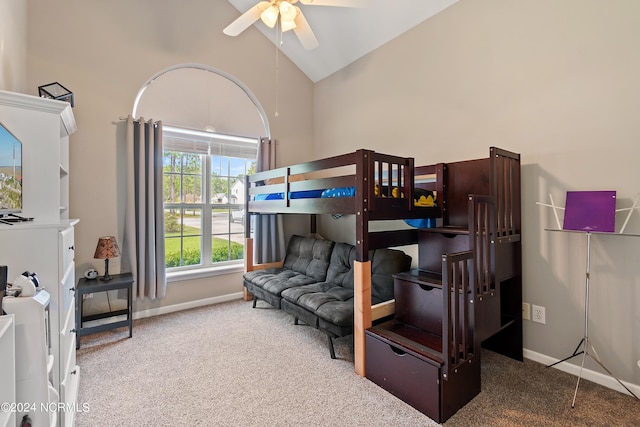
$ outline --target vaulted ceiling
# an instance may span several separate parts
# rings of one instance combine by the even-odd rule
[[[319,46],[312,50],[305,50],[291,30],[282,35],[281,51],[294,63],[314,82],[319,81],[353,62],[450,6],[459,0],[364,0],[366,6],[361,8],[319,6],[298,4],[319,42]],[[228,0],[239,12],[239,16],[255,5],[259,0]],[[279,44],[276,28],[269,28],[259,20],[254,25],[275,44]]]

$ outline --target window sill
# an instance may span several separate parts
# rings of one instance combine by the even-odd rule
[[[171,272],[167,272],[167,283],[178,282],[180,281],[196,279],[244,272],[244,264],[233,264],[235,265],[220,266],[205,268],[200,268],[196,269]]]

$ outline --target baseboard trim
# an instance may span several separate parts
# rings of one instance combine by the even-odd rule
[[[225,302],[231,301],[243,298],[243,292],[240,292],[216,297],[212,297],[183,303],[176,304],[155,308],[138,311],[133,312],[133,319],[140,319],[190,309]]]
[[[628,391],[611,376],[592,370],[584,368],[582,372],[581,378],[628,395]],[[561,359],[556,359],[549,356],[526,349],[523,349],[523,356],[528,359],[548,366],[559,361]],[[573,375],[577,377],[580,373],[580,366],[566,362],[562,362],[554,366],[555,368]],[[640,396],[640,386],[623,381],[624,385],[630,389],[636,396]],[[575,358],[581,357],[580,355]]]

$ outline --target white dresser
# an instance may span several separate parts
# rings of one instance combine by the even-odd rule
[[[69,218],[69,136],[77,129],[71,106],[65,102],[9,92],[0,91],[0,123],[22,142],[23,207],[21,215],[25,217],[33,217],[34,221],[10,224],[0,224],[0,265],[8,265],[8,279],[11,283],[22,271],[36,272],[41,287],[47,290],[51,296],[49,305],[51,370],[49,380],[59,398],[61,410],[57,411],[56,424],[60,426],[72,426],[75,422],[75,411],[80,373],[75,358],[75,298],[74,227],[78,220]],[[28,355],[16,353],[16,361]],[[20,332],[16,327],[16,342]]]

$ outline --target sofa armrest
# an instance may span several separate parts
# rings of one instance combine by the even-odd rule
[[[273,262],[269,263],[257,264],[252,264],[250,270],[248,264],[246,270],[249,271],[261,270],[271,268],[282,268],[284,263],[284,259],[280,261]]]
[[[371,306],[371,311],[372,321],[380,319],[395,314],[395,300],[388,300],[390,301],[385,301]]]
[[[284,260],[279,261],[270,263],[256,264],[253,263],[253,238],[245,238],[245,251],[244,255],[245,263],[245,272],[265,269],[270,268],[281,268],[284,264]],[[243,298],[245,301],[249,301],[253,299],[253,295],[248,292],[246,288],[243,288]]]

